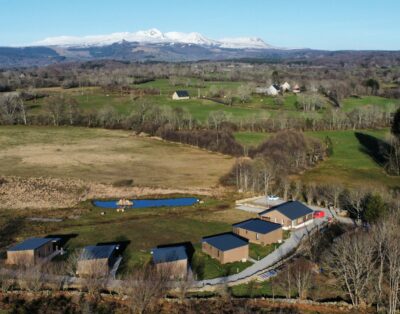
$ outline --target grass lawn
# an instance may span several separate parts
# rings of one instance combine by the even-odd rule
[[[369,105],[379,105],[383,107],[388,108],[395,105],[399,103],[397,100],[376,96],[362,96],[364,97],[356,98],[346,98],[343,102],[343,110],[347,112],[359,107]]]
[[[280,245],[279,243],[275,243],[268,245],[266,245],[264,246],[253,243],[249,243],[249,256],[255,260],[259,260],[263,258],[271,253],[279,247]]]
[[[249,283],[245,284],[236,285],[231,287],[232,295],[236,297],[257,297],[261,296],[270,297],[274,296],[275,297],[285,297],[286,293],[283,288],[278,286],[277,284],[272,281],[266,281],[260,282],[254,281]],[[293,291],[293,297],[295,294]]]
[[[49,176],[59,178],[74,178],[86,181],[110,183],[123,179],[133,179],[136,185],[173,188],[194,187],[211,187],[216,185],[220,177],[228,172],[233,164],[233,158],[215,153],[211,153],[185,145],[135,136],[126,131],[82,128],[74,127],[52,127],[0,126],[0,174],[7,175],[29,177]]]
[[[379,139],[385,139],[389,132],[386,128],[385,130],[351,131],[353,130],[339,131],[328,131],[306,132],[307,135],[324,140],[328,135],[333,143],[333,155],[326,160],[322,162],[316,167],[305,172],[301,177],[305,182],[336,183],[340,183],[349,186],[373,185],[377,186],[400,187],[400,178],[387,175],[382,167],[374,161],[374,159],[362,150],[362,146],[356,136],[356,132],[370,135]],[[234,137],[244,145],[255,146],[259,144],[270,135],[267,133],[236,132]]]
[[[93,245],[100,242],[121,241],[131,241],[124,253],[124,262],[121,270],[131,269],[139,264],[143,264],[151,259],[150,250],[159,245],[190,241],[194,244],[199,243],[202,237],[207,235],[230,231],[232,223],[254,217],[255,215],[235,209],[232,202],[204,197],[199,197],[205,202],[188,207],[171,207],[136,209],[128,210],[123,213],[117,213],[116,210],[96,208],[87,203],[77,206],[81,214],[72,218],[67,218],[63,222],[51,223],[26,221],[26,217],[34,215],[47,216],[47,212],[32,213],[28,210],[12,211],[4,210],[0,211],[0,244],[7,245],[29,237],[36,236],[76,234],[67,244],[67,250],[73,250],[88,245]],[[76,209],[69,209],[59,210],[53,209],[48,211],[55,215],[68,217]],[[211,265],[210,272],[214,272]],[[102,211],[107,213],[101,216]]]
[[[235,274],[243,270],[253,264],[250,262],[236,262],[232,263],[222,264],[217,260],[212,258],[208,255],[202,252],[200,245],[198,245],[194,254],[192,267],[198,279],[210,279]]]
[[[400,187],[400,177],[388,176],[382,167],[374,161],[374,159],[362,150],[362,146],[356,136],[355,131],[323,131],[319,132],[309,132],[308,135],[316,137],[322,140],[328,136],[333,140],[333,155],[325,161],[321,163],[316,167],[306,172],[302,177],[303,180],[308,181],[341,183],[347,186],[373,186],[380,187],[384,186],[393,187]],[[389,130],[375,130],[373,131],[359,131],[359,133],[370,135],[379,139],[384,139]]]
[[[241,144],[247,147],[253,146],[254,147],[258,146],[260,144],[266,140],[271,134],[269,133],[246,132],[245,132],[236,132],[234,135],[236,140]]]

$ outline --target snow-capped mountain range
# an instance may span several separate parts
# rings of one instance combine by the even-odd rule
[[[74,47],[80,47],[103,46],[110,45],[116,43],[128,42],[149,43],[155,44],[159,43],[166,44],[191,44],[210,47],[233,49],[273,49],[274,47],[264,42],[262,39],[254,37],[226,38],[218,40],[210,39],[199,33],[193,32],[188,33],[178,32],[166,32],[164,33],[157,29],[153,28],[145,31],[129,32],[122,32],[103,35],[84,36],[80,37],[76,36],[66,36],[50,37],[36,42],[29,46],[51,46]]]

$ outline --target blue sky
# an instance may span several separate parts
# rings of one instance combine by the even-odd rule
[[[20,45],[32,43],[47,37],[63,35],[91,35],[156,28],[163,31],[199,32],[212,39],[218,39],[223,37],[256,36],[275,46],[290,47],[303,47],[336,50],[341,49],[381,49],[400,50],[400,0],[288,0],[284,1],[258,0],[0,0],[0,45]]]

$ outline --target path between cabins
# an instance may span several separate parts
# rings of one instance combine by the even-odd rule
[[[292,232],[290,237],[277,249],[270,254],[255,263],[241,272],[237,274],[217,278],[198,281],[195,284],[196,287],[212,286],[217,285],[230,283],[245,279],[250,277],[274,265],[283,259],[293,251],[297,248],[303,238],[309,234],[314,229],[318,227],[320,228],[327,223],[328,218],[326,217],[323,219],[315,219],[310,223],[303,227]]]

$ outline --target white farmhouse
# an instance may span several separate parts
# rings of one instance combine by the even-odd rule
[[[291,89],[291,87],[289,83],[287,82],[286,82],[281,85],[281,89],[283,92],[290,91]]]
[[[268,87],[266,91],[268,95],[273,96],[274,96],[278,95],[279,91],[279,86],[275,85],[270,85],[272,86]]]
[[[293,91],[292,89],[293,93],[300,93],[301,90],[300,89],[299,85],[297,84],[293,87]]]
[[[189,96],[189,95],[188,91],[184,90],[178,90],[173,93],[172,98],[174,100],[183,100],[191,98]]]

